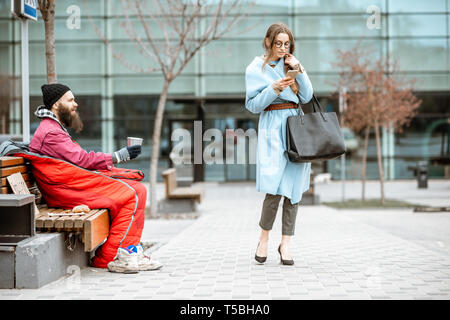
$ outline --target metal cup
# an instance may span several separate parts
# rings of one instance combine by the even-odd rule
[[[127,146],[140,145],[142,145],[143,140],[142,138],[134,137],[127,137]]]

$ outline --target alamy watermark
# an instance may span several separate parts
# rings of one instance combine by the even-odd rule
[[[77,265],[69,265],[66,270],[67,275],[68,275],[66,279],[65,280],[65,284],[68,290],[75,290],[80,289],[81,281],[81,270],[79,266]]]
[[[371,15],[367,18],[366,23],[367,28],[370,30],[377,29],[381,29],[381,10],[378,6],[374,5],[371,5],[367,7],[366,12]]]
[[[81,27],[81,10],[79,6],[75,5],[71,5],[67,7],[66,11],[69,15],[69,16],[66,20],[66,26],[69,30],[80,29]]]
[[[257,132],[255,129],[251,128],[244,131],[242,128],[221,130],[216,128],[210,128],[202,132],[202,121],[194,121],[193,138],[190,130],[179,128],[175,129],[171,134],[171,141],[175,144],[170,153],[170,157],[175,165],[188,164],[199,164],[203,163],[208,164],[256,164],[257,160],[258,136],[265,142],[259,144],[259,163],[268,170],[278,167],[280,150],[283,151],[284,146],[280,136],[280,129],[261,129]],[[206,147],[203,143],[207,143]]]

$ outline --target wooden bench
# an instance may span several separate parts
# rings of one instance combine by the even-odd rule
[[[166,199],[193,199],[199,203],[201,203],[201,199],[203,195],[202,190],[194,187],[178,187],[176,177],[176,168],[172,168],[165,170],[162,174],[164,180],[165,186],[165,193]]]
[[[38,205],[39,212],[35,217],[35,226],[37,231],[44,232],[67,232],[80,234],[85,252],[90,252],[94,250],[106,239],[109,234],[109,227],[110,223],[108,209],[95,209],[81,215],[76,215],[70,210],[66,210],[58,208],[49,208],[44,204],[39,204],[41,201],[40,193],[37,187],[29,165],[23,157],[5,157],[0,157],[0,193],[4,194],[13,193],[8,183],[7,177],[12,174],[20,172],[31,193],[36,194],[36,202]]]

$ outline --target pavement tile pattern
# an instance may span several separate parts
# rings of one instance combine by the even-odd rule
[[[269,255],[265,264],[258,264],[254,259],[259,233],[258,221],[264,195],[255,192],[253,187],[235,188],[219,187],[208,190],[208,196],[200,208],[202,215],[152,253],[152,257],[164,263],[164,267],[157,271],[149,271],[136,274],[116,274],[102,269],[86,268],[36,290],[0,290],[0,299],[193,299],[197,300],[210,299],[346,299],[450,299],[450,255],[442,254],[341,214],[340,211],[324,206],[300,206],[297,221],[296,233],[291,242],[291,254],[295,262],[294,266],[281,266],[277,250],[281,237],[281,201],[278,214],[269,242]],[[146,220],[146,228],[155,221]]]

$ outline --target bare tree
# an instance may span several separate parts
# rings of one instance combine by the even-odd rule
[[[40,12],[44,21],[45,35],[46,61],[47,80],[48,84],[57,82],[56,68],[55,51],[55,34],[54,30],[55,18],[55,0],[38,0]]]
[[[155,117],[152,141],[152,150],[150,166],[150,213],[156,213],[157,205],[156,184],[162,122],[167,96],[170,86],[197,53],[211,42],[219,39],[234,29],[246,15],[245,13],[251,5],[248,1],[236,0],[166,0],[120,0],[120,7],[121,13],[116,16],[125,32],[140,54],[148,58],[149,66],[144,66],[130,63],[122,53],[117,53],[113,46],[95,24],[92,24],[97,33],[112,51],[112,56],[122,64],[133,71],[142,73],[161,72],[164,80]],[[143,32],[138,32],[135,24],[142,28]],[[86,0],[84,0],[85,7],[87,11]]]
[[[381,202],[384,203],[384,179],[380,141],[380,127],[391,127],[398,132],[402,131],[403,126],[408,125],[416,113],[421,101],[412,94],[415,81],[394,76],[399,73],[398,64],[395,60],[390,67],[381,59],[374,60],[369,49],[361,48],[361,41],[358,41],[357,45],[349,51],[337,51],[338,58],[335,64],[340,70],[340,78],[337,84],[337,88],[346,87],[347,108],[343,115],[345,119],[345,124],[356,132],[364,131],[364,142],[362,176],[362,200],[365,201],[365,188],[367,149],[370,130],[374,128],[375,134],[378,167],[381,192]]]

